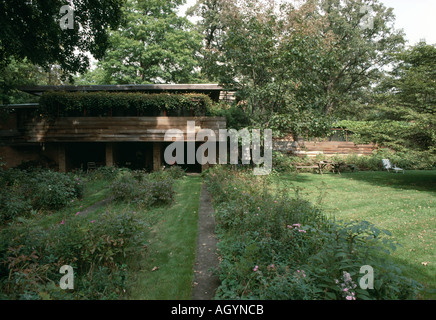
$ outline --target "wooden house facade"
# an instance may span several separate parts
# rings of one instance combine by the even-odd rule
[[[127,167],[135,169],[159,170],[164,164],[164,149],[172,142],[164,140],[165,132],[169,129],[178,129],[184,133],[184,141],[188,143],[188,137],[186,133],[188,121],[195,121],[195,131],[203,129],[212,129],[218,136],[218,130],[227,128],[225,118],[188,114],[167,114],[164,109],[157,114],[116,115],[111,112],[105,116],[86,114],[86,109],[83,114],[72,116],[57,116],[53,119],[47,119],[37,114],[39,104],[4,105],[9,117],[0,121],[0,157],[7,167],[15,167],[24,162],[45,162],[47,166],[62,172],[76,170],[87,170],[90,165]],[[222,95],[222,88],[216,84],[162,85],[149,85],[40,86],[19,88],[23,91],[40,96],[46,92],[124,92],[174,94],[194,93],[207,95],[214,101],[218,101]],[[205,168],[197,164],[185,164],[181,166],[192,171],[200,171]],[[197,147],[203,142],[195,141]]]

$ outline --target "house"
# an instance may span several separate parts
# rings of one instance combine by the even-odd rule
[[[3,114],[7,113],[7,117],[0,118],[0,157],[2,162],[6,162],[6,168],[17,166],[24,162],[44,162],[46,166],[62,172],[77,170],[87,170],[90,165],[127,167],[135,169],[157,170],[165,165],[163,156],[165,148],[172,142],[164,139],[166,129],[178,129],[184,132],[185,145],[189,138],[186,132],[187,121],[195,121],[195,131],[205,128],[215,131],[226,128],[225,118],[209,116],[202,105],[210,100],[216,102],[227,96],[221,87],[215,84],[145,84],[143,85],[100,85],[78,86],[36,86],[19,88],[24,92],[41,96],[39,103],[2,106]],[[144,99],[150,97],[162,104],[160,97],[167,99],[173,104],[179,102],[189,107],[184,108],[148,107],[112,108],[112,104],[106,105],[106,99],[118,98],[129,99],[135,97],[137,105],[143,106]],[[189,171],[201,171],[205,167],[198,163],[185,164],[180,165]],[[65,94],[70,102],[55,102]],[[54,101],[45,99],[44,109],[41,104],[44,97],[53,98]],[[195,141],[196,149],[203,142]],[[134,104],[126,102],[129,106]],[[83,103],[77,100],[82,99]]]

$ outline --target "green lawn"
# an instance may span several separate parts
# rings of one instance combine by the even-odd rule
[[[150,221],[151,229],[149,235],[149,244],[146,256],[139,261],[133,262],[137,264],[135,274],[128,298],[138,300],[164,300],[191,299],[191,295],[193,279],[193,266],[195,261],[198,221],[198,209],[202,178],[198,176],[188,176],[176,181],[176,194],[175,203],[168,207],[157,208],[144,213]]]
[[[397,262],[404,266],[404,273],[422,283],[429,289],[436,289],[435,233],[436,229],[436,171],[407,171],[403,174],[399,174],[384,172],[362,172],[322,175],[310,173],[280,175],[278,181],[282,184],[289,184],[290,192],[298,190],[300,196],[320,205],[327,214],[341,220],[366,220],[381,228],[391,231],[394,239],[402,245],[391,255]],[[435,297],[435,294],[427,293],[424,298]]]

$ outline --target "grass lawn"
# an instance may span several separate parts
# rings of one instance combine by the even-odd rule
[[[278,181],[282,184],[289,184],[291,192],[298,190],[300,196],[320,205],[325,213],[339,220],[366,220],[381,228],[391,231],[394,239],[402,245],[392,255],[393,259],[404,267],[404,274],[416,280],[425,285],[427,289],[436,290],[435,234],[436,230],[436,171],[409,171],[401,174],[382,172],[362,172],[320,175],[311,173],[291,174],[284,174],[279,176]],[[434,299],[436,293],[426,293],[424,297]]]
[[[195,260],[198,223],[198,209],[202,178],[198,176],[188,176],[176,181],[176,195],[175,202],[169,207],[156,208],[144,213],[150,221],[151,229],[149,235],[149,244],[146,256],[135,262],[137,270],[131,286],[128,298],[138,300],[174,300],[181,299],[186,300],[191,299],[191,295],[193,279],[193,267]]]

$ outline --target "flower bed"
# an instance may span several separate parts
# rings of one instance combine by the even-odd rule
[[[390,232],[381,230],[366,221],[360,222],[344,223],[327,218],[322,212],[307,201],[291,196],[289,188],[273,191],[269,177],[257,177],[248,172],[231,171],[218,166],[208,172],[206,180],[214,201],[219,242],[218,246],[221,260],[219,274],[222,283],[217,292],[217,298],[226,299],[407,299],[415,297],[420,285],[402,276],[399,269],[386,258],[386,253],[395,249],[397,244],[387,238]],[[365,289],[358,284],[361,277],[360,268],[369,264],[375,272],[373,289]]]

